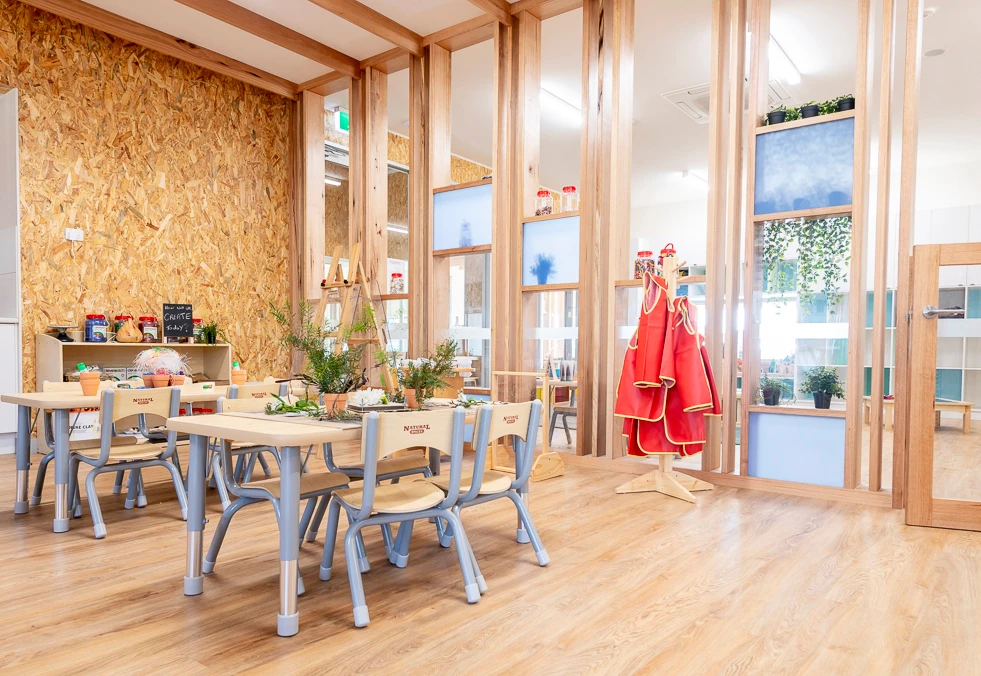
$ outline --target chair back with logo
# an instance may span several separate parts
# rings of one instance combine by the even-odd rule
[[[510,437],[515,451],[515,478],[512,483],[512,490],[524,486],[529,479],[534,460],[534,454],[539,423],[541,418],[542,402],[538,399],[529,402],[486,405],[479,408],[475,426],[473,447],[475,451],[475,458],[473,478],[470,489],[461,499],[465,501],[472,500],[479,494],[489,448],[491,443],[505,437]]]
[[[113,388],[103,390],[100,421],[102,440],[98,465],[103,465],[107,462],[114,435],[114,423],[130,416],[139,416],[141,427],[145,427],[145,416],[150,415],[165,418],[178,417],[180,408],[180,387],[167,387],[163,388],[137,389],[132,390]],[[177,433],[169,429],[166,434],[167,447],[161,458],[168,459],[175,449]]]

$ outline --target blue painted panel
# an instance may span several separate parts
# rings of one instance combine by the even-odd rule
[[[962,383],[963,371],[959,369],[936,369],[936,389],[935,398],[939,400],[944,399],[953,401],[957,401],[961,400],[962,394]]]
[[[528,222],[523,224],[522,260],[523,274],[522,285],[527,286],[553,284],[578,283],[579,279],[580,223],[579,215],[570,217]]]
[[[488,184],[435,193],[433,197],[433,250],[442,250],[491,244],[492,196],[492,185]]]
[[[854,146],[854,118],[833,121],[762,134],[756,136],[757,150],[755,188],[755,214],[765,214],[813,208],[850,205],[852,201]]]
[[[845,420],[841,418],[750,412],[749,421],[748,475],[757,477],[826,486],[843,487],[845,437]]]
[[[967,299],[966,318],[976,319],[981,317],[981,288],[969,288],[967,291]]]

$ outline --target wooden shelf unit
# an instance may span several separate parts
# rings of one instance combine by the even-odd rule
[[[48,334],[37,334],[36,339],[36,390],[40,392],[42,381],[63,382],[65,372],[73,371],[80,362],[105,368],[132,367],[135,357],[143,350],[154,347],[168,347],[187,356],[195,380],[202,379],[224,385],[230,383],[232,356],[232,345],[225,343],[211,345],[200,343],[121,343],[113,342],[99,343],[77,342],[65,343]],[[267,374],[252,374],[261,377]]]
[[[702,284],[706,283],[706,275],[692,275],[680,278],[679,277],[678,284],[680,286],[695,284]],[[629,279],[627,280],[617,280],[615,283],[615,287],[619,288],[636,287],[643,287],[643,279]]]

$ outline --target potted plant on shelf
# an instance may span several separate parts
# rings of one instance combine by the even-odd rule
[[[820,114],[820,106],[813,101],[809,101],[801,106],[799,109],[801,118],[809,118],[817,116]]]
[[[223,329],[219,327],[218,323],[213,320],[203,325],[201,331],[204,343],[210,345],[216,345],[219,338],[225,342],[229,342]]]
[[[849,94],[840,96],[834,100],[836,112],[842,112],[855,109],[855,99],[853,95]]]
[[[792,391],[783,380],[767,375],[762,378],[760,385],[760,392],[764,404],[770,406],[778,406],[782,395],[790,395]]]
[[[842,399],[846,396],[836,368],[828,366],[818,366],[807,371],[800,387],[801,391],[812,394],[816,409],[829,409],[832,396]]]
[[[185,356],[172,349],[163,347],[154,347],[140,352],[134,361],[134,367],[143,373],[144,385],[148,387],[166,387],[171,385],[178,386],[183,384],[190,369]]]
[[[785,106],[781,104],[767,113],[767,125],[773,125],[785,122],[787,118],[787,110]]]
[[[409,360],[401,383],[404,391],[407,408],[415,409],[420,407],[424,399],[432,397],[436,389],[447,386],[446,379],[453,376],[455,372],[453,365],[457,350],[457,343],[451,339],[447,339],[438,345],[436,351],[431,357],[413,360]]]

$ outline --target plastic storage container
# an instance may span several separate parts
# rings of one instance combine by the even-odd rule
[[[575,186],[570,185],[562,187],[561,204],[561,213],[576,212],[579,210],[579,196]]]
[[[403,273],[391,273],[390,286],[390,294],[401,294],[405,293],[405,282]]]
[[[104,315],[100,314],[87,314],[86,317],[84,332],[85,336],[85,342],[107,342],[109,324]]]
[[[143,334],[142,342],[147,343],[154,343],[159,342],[159,324],[157,318],[153,316],[143,316],[139,318],[139,327]]]
[[[535,215],[538,216],[549,215],[553,213],[553,199],[550,192],[547,190],[539,190],[536,195],[536,208]]]
[[[653,251],[638,251],[634,264],[634,279],[643,279],[645,273],[649,272],[652,274],[656,274],[655,262],[653,256]]]
[[[195,318],[192,320],[193,328],[193,341],[196,343],[203,342],[203,320],[199,318]]]
[[[112,332],[118,332],[120,328],[124,325],[126,321],[134,319],[131,315],[125,314],[119,314],[114,317]]]

